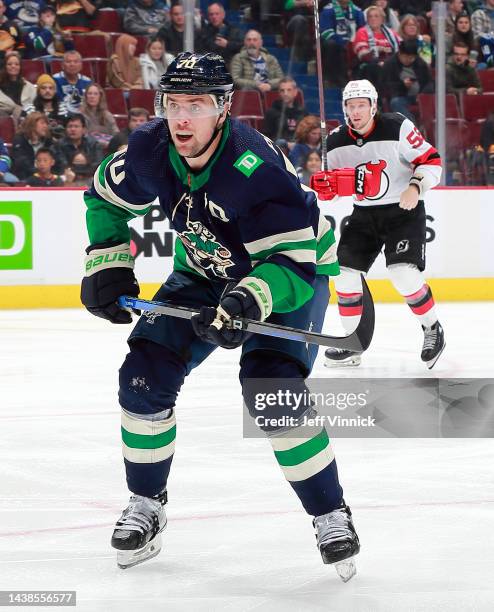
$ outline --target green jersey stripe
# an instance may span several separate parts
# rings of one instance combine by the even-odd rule
[[[176,436],[176,427],[175,425],[168,430],[169,431],[154,435],[146,435],[136,434],[129,432],[123,427],[121,427],[122,439],[123,443],[129,448],[142,449],[154,449],[166,446],[175,440]]]
[[[250,253],[251,260],[263,260],[272,255],[284,251],[284,252],[302,250],[310,250],[314,251],[312,261],[315,259],[316,241],[314,237],[313,239],[302,241],[280,242],[262,251]]]
[[[326,448],[329,444],[329,438],[326,429],[322,429],[320,433],[311,439],[289,450],[280,450],[274,451],[278,463],[282,466],[295,466],[311,458]]]
[[[293,242],[301,242],[313,240],[315,238],[313,229],[312,227],[305,228],[271,235],[248,243],[244,243],[244,246],[250,255],[255,254],[272,248],[279,244]]]

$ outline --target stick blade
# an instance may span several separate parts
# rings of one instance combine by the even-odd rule
[[[375,312],[373,299],[366,281],[362,273],[361,275],[362,289],[362,313],[360,321],[354,333],[357,337],[360,346],[359,350],[364,351],[370,346],[373,336],[375,324]]]

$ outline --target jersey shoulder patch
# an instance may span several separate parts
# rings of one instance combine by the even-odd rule
[[[167,153],[169,141],[168,132],[163,118],[157,118],[146,123],[138,128],[129,135],[128,149],[125,158],[127,164],[131,164],[133,172],[137,175],[153,177],[161,177],[165,176],[167,164],[165,162],[168,157]]]

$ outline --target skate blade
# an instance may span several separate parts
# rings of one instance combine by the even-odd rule
[[[324,363],[325,367],[330,368],[354,367],[358,367],[361,363],[361,356],[356,356],[354,357],[350,357],[346,359],[339,361],[333,360],[326,358]]]
[[[425,363],[427,364],[428,369],[432,369],[439,358],[443,352],[446,346],[446,344],[445,342],[439,353],[431,360]]]
[[[345,583],[349,581],[352,577],[356,575],[356,566],[354,558],[351,557],[342,561],[341,561],[334,564],[336,571],[341,580]]]
[[[140,549],[132,551],[124,550],[117,550],[117,564],[119,568],[124,569],[132,567],[157,556],[161,549],[162,542],[160,532],[153,539]]]

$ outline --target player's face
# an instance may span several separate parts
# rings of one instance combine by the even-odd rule
[[[180,155],[186,157],[195,157],[211,138],[218,119],[218,109],[209,95],[197,95],[176,94],[167,96],[166,107],[166,114],[169,128],[175,147]]]
[[[346,111],[353,127],[358,130],[363,128],[367,125],[371,118],[371,105],[369,99],[365,98],[356,98],[347,101],[346,106]]]

